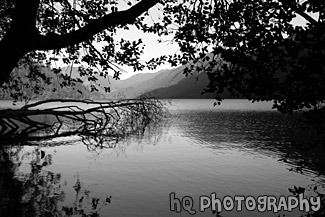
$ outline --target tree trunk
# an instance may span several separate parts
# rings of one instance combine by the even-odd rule
[[[1,66],[0,75],[0,86],[9,79],[9,76],[11,72],[17,65],[20,59],[30,51],[32,50],[33,44],[38,33],[36,26],[36,18],[37,10],[39,6],[39,0],[32,0],[28,1],[16,1],[14,13],[12,17],[12,21],[11,26],[4,35],[2,40],[0,42],[0,62]]]
[[[36,20],[37,12],[39,8],[40,0],[22,0],[20,1],[15,1],[15,8],[10,29],[6,32],[3,38],[0,42],[0,62],[1,66],[0,75],[0,86],[8,79],[11,72],[15,67],[21,58],[29,52],[39,50],[47,51],[48,50],[59,49],[71,46],[90,39],[94,35],[109,27],[124,24],[131,23],[144,12],[148,10],[159,2],[159,0],[142,0],[135,5],[126,10],[108,14],[98,19],[94,20],[87,25],[73,32],[61,35],[41,35],[36,28]]]
[[[1,67],[0,74],[0,86],[9,79],[10,74],[12,70],[16,67],[20,59],[26,54],[27,54],[28,50],[25,45],[21,43],[21,39],[20,39],[12,33],[13,34],[6,34],[2,41],[0,43],[0,63]],[[22,37],[24,36],[19,36]]]

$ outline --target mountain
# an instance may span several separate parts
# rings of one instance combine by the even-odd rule
[[[191,75],[186,77],[183,73],[185,66],[181,66],[171,69],[165,69],[152,73],[139,73],[124,80],[116,80],[109,76],[105,79],[99,75],[95,77],[99,80],[96,82],[102,86],[110,86],[110,93],[105,93],[104,88],[98,88],[100,93],[106,94],[106,97],[111,99],[124,98],[135,98],[144,95],[153,96],[161,98],[213,98],[213,94],[201,94],[207,86],[209,82],[208,76],[204,71],[199,74],[194,72],[192,77]],[[79,77],[78,68],[65,68],[63,71],[71,73],[72,77]],[[88,85],[91,83],[84,77],[80,78]],[[228,92],[222,96],[225,98],[232,98]],[[204,64],[208,64],[208,62],[204,62]]]
[[[173,69],[167,69],[159,71],[155,73],[140,73],[129,78],[125,80],[117,81],[115,83],[110,94],[113,99],[114,94],[119,93],[119,96],[124,96],[127,98],[132,98],[137,97],[141,95],[145,95],[157,97],[162,98],[214,98],[213,94],[202,94],[209,83],[208,75],[204,71],[199,74],[194,72],[192,76],[190,75],[186,77],[183,73],[185,66],[181,66]],[[226,93],[221,96],[227,98],[234,98],[228,93]]]
[[[112,88],[112,93],[109,94],[113,95],[117,93],[117,92],[126,97],[131,98],[143,95],[153,96],[161,98],[213,98],[212,94],[202,94],[209,82],[207,74],[203,72],[199,74],[194,72],[192,77],[191,75],[186,77],[183,73],[185,67],[184,65],[176,68],[162,70],[155,73],[150,73],[142,74],[140,73],[125,80],[119,81],[114,84],[116,88]],[[205,59],[202,65],[206,66],[209,62]],[[209,58],[213,58],[213,54],[208,54]]]
[[[73,86],[62,86],[66,81],[58,74],[54,74],[50,67],[43,66],[39,66],[40,73],[44,74],[51,82],[48,83],[44,80],[39,77],[35,80],[29,78],[30,70],[29,66],[22,65],[18,67],[14,72],[18,75],[11,78],[7,85],[0,89],[0,100],[10,100],[14,99],[21,100],[38,100],[60,98],[88,99],[90,98],[95,99],[103,99],[107,96],[97,92],[91,92],[89,88],[83,84],[78,82],[72,82]],[[20,88],[17,92],[17,85]],[[78,75],[76,73],[75,77]]]
[[[153,96],[160,98],[214,98],[214,95],[211,93],[203,93],[205,88],[206,88],[209,83],[208,75],[204,72],[198,75],[189,76],[185,77],[185,75],[183,75],[184,77],[176,84],[165,87],[159,88],[157,88],[149,92],[148,91],[146,95]],[[225,91],[225,93],[221,95],[224,98],[234,98],[229,92]]]
[[[185,74],[183,79],[182,79],[176,84],[165,87],[155,89],[147,93],[149,96],[153,96],[161,98],[213,98],[213,94],[202,94],[204,89],[205,89],[209,82],[208,78],[206,74],[207,73],[201,73],[200,75],[196,76],[196,75],[185,77]]]
[[[125,80],[111,80],[111,92],[108,94],[110,98],[117,98],[123,96],[127,98],[132,98],[137,97],[141,95],[145,95],[158,97],[163,98],[212,98],[211,94],[209,95],[205,94],[203,95],[201,94],[206,86],[207,86],[209,81],[207,76],[204,72],[199,75],[195,75],[186,77],[183,73],[184,66],[181,66],[174,69],[169,69],[161,70],[157,72],[153,73],[140,73],[133,76]]]
[[[167,69],[161,70],[155,73],[140,73],[129,78],[125,80],[115,81],[111,83],[114,83],[115,88],[116,89],[112,88],[112,93],[113,95],[116,91],[120,93],[125,95],[126,98],[132,98],[137,97],[144,94],[149,93],[156,89],[161,88],[168,87],[176,84],[180,81],[186,77],[181,73],[185,67],[181,66],[174,69]]]
[[[67,67],[63,67],[61,73],[64,74],[69,75],[73,78],[80,78],[83,82],[84,85],[89,87],[91,84],[95,85],[99,92],[107,95],[108,98],[118,98],[123,95],[126,98],[133,98],[138,96],[145,92],[150,91],[156,87],[162,87],[159,81],[158,84],[154,78],[169,70],[161,70],[154,73],[140,73],[133,76],[125,80],[115,80],[112,76],[108,75],[106,79],[98,74],[93,75],[97,78],[96,83],[88,81],[87,76],[80,77],[78,70],[78,67],[73,67],[69,66]],[[111,93],[106,93],[104,87],[110,87]]]
[[[142,94],[152,90],[156,85],[161,86],[157,81],[156,77],[158,77],[168,71],[169,70],[161,70],[154,73],[140,73],[133,76],[129,78],[124,80],[120,80],[110,79],[111,85],[111,91],[108,95],[112,98],[119,98],[115,96],[119,95],[123,96],[126,98],[133,98],[137,97]]]
[[[62,74],[69,75],[73,78],[79,78],[83,81],[83,85],[84,85],[90,89],[90,87],[89,87],[92,83],[90,82],[86,76],[80,76],[78,71],[78,67],[74,67],[68,66],[67,67],[63,67],[61,71]],[[100,85],[95,85],[97,88],[99,93],[104,94],[106,94],[104,87],[106,87],[111,86],[110,81],[111,80],[113,80],[114,79],[110,76],[107,78],[102,77],[97,74],[94,76],[99,80],[95,81]]]

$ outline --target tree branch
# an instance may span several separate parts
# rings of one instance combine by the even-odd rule
[[[293,8],[294,11],[308,21],[308,22],[314,26],[317,26],[318,24],[318,22],[310,16],[303,11],[300,7],[297,7]]]
[[[15,11],[13,17],[13,24],[12,29],[24,31],[26,34],[26,31],[35,31],[36,33],[36,18],[40,2],[40,0],[32,0],[28,1],[16,1]]]
[[[35,50],[47,50],[58,49],[70,46],[87,40],[96,34],[106,29],[111,26],[121,25],[131,23],[139,16],[144,12],[148,10],[159,2],[159,0],[142,0],[137,4],[127,10],[111,13],[101,18],[94,20],[90,23],[82,28],[70,33],[62,35],[58,35],[44,36],[39,34],[35,39],[34,46]]]
[[[32,50],[31,44],[35,40],[34,36],[38,34],[36,27],[36,17],[39,5],[39,0],[31,0],[29,1],[15,1],[15,7],[14,12],[12,18],[12,23],[10,28],[6,32],[3,37],[0,41],[0,59],[1,65],[0,82],[0,86],[7,80],[10,74],[13,69],[17,64],[22,57],[27,53]]]
[[[284,4],[286,4],[295,12],[299,15],[303,17],[305,19],[311,24],[314,26],[317,26],[318,24],[318,22],[310,16],[307,14],[305,12],[298,3],[298,5],[292,4],[294,3],[289,3],[289,1],[284,0],[280,1]]]
[[[0,139],[2,143],[8,141],[10,142],[19,140],[28,141],[37,139],[40,140],[47,138],[52,138],[65,136],[78,135],[82,137],[92,136],[95,139],[103,141],[114,139],[115,141],[128,135],[135,134],[141,135],[149,123],[158,123],[165,114],[165,109],[163,103],[157,99],[143,98],[137,99],[123,100],[111,102],[97,102],[86,100],[81,100],[55,99],[40,101],[25,106],[20,109],[14,110],[10,109],[0,110]],[[75,105],[77,103],[80,105]]]

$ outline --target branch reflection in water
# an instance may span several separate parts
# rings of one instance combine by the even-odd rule
[[[260,194],[291,195],[295,188],[301,191],[301,187],[305,188],[306,193],[312,193],[315,186],[313,179],[321,181],[323,176],[317,176],[317,170],[309,169],[304,163],[302,172],[288,169],[294,169],[300,165],[295,163],[301,161],[303,152],[292,148],[286,133],[289,126],[286,120],[276,113],[265,111],[236,111],[229,109],[216,108],[206,109],[206,104],[199,100],[189,100],[193,107],[201,107],[193,109],[182,100],[177,104],[182,107],[171,111],[171,118],[166,126],[147,128],[143,134],[135,134],[118,141],[114,146],[98,146],[94,141],[95,146],[85,146],[80,137],[70,137],[63,139],[53,139],[47,142],[36,141],[34,145],[42,145],[42,147],[24,146],[20,153],[26,153],[32,149],[38,148],[40,157],[47,155],[52,155],[52,165],[42,166],[42,171],[48,170],[55,174],[61,174],[60,186],[65,195],[65,202],[57,202],[62,207],[74,207],[81,199],[84,212],[88,215],[97,213],[103,216],[125,216],[129,215],[140,216],[188,216],[183,213],[171,213],[168,207],[168,194],[173,191],[180,195],[188,194],[196,200],[200,195],[217,192],[220,197],[228,194],[233,196],[237,194],[256,196]],[[21,174],[29,174],[31,170],[29,162],[31,158],[20,161],[20,165],[14,174],[14,180]],[[275,216],[274,213],[242,212],[221,213],[222,216]],[[201,216],[216,216],[207,211]],[[299,211],[285,216],[300,216]],[[93,204],[97,206],[97,210],[92,210]],[[62,215],[67,212],[60,208]],[[79,140],[69,143],[74,138]],[[81,191],[76,196],[76,189]],[[278,161],[284,157],[286,161]],[[316,191],[323,192],[320,187]],[[106,202],[107,197],[111,203]],[[48,147],[54,144],[58,146]],[[212,105],[211,101],[206,102]]]
[[[39,102],[21,108],[17,110],[8,109],[2,110],[0,117],[1,123],[1,131],[0,138],[3,142],[0,147],[0,216],[66,216],[77,215],[93,217],[98,216],[102,207],[111,204],[112,196],[108,194],[104,198],[92,193],[88,186],[82,182],[82,178],[77,172],[74,176],[73,190],[67,180],[62,180],[61,173],[49,170],[53,164],[53,157],[56,147],[70,147],[80,143],[86,146],[87,150],[98,155],[104,149],[112,149],[116,155],[121,155],[129,144],[155,144],[160,138],[162,129],[167,127],[168,123],[167,119],[161,119],[167,115],[162,103],[155,99],[140,99],[136,100],[126,100],[109,103],[100,103],[87,102],[88,106],[83,105],[84,101],[63,100]],[[69,105],[69,103],[78,103],[79,105]],[[66,160],[65,164],[69,164],[69,159]],[[58,105],[58,103],[65,103],[65,105]]]

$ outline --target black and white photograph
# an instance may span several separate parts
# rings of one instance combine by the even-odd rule
[[[262,217],[325,217],[325,1],[321,0],[0,0],[0,217]]]

